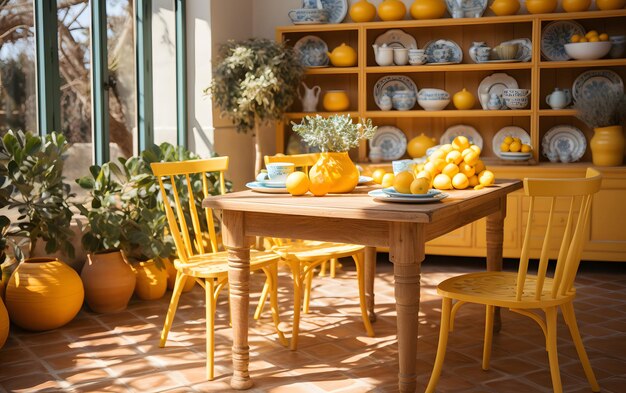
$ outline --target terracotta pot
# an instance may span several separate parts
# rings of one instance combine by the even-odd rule
[[[167,281],[168,275],[166,269],[159,269],[153,259],[148,261],[142,262],[133,266],[136,276],[135,294],[142,300],[156,300],[161,298],[165,293],[167,289]]]
[[[164,259],[163,262],[165,266],[168,275],[167,284],[167,289],[172,290],[174,289],[175,282],[177,273],[177,271],[172,262],[168,259]],[[184,286],[182,292],[188,292],[192,290],[196,283],[196,282],[193,278],[189,277],[186,281]]]
[[[8,337],[10,325],[9,320],[9,316],[6,308],[2,300],[0,300],[0,349],[2,348],[6,341]]]
[[[63,326],[72,320],[80,310],[84,299],[84,291],[82,281],[76,272],[66,264],[57,259],[49,258],[28,258],[18,266],[10,278],[6,291],[6,306],[12,322],[21,327],[28,330],[40,331],[53,329]]]
[[[623,161],[625,140],[624,133],[622,126],[608,126],[610,127],[594,128],[594,135],[590,141],[590,145],[592,152],[592,160],[594,165],[599,166],[617,166],[621,165]]]
[[[121,311],[125,309],[135,289],[136,277],[132,269],[125,261],[120,251],[108,251],[108,252],[88,254],[86,263],[83,267],[81,274],[81,278],[84,284],[86,301],[90,309],[99,313],[112,313]]]
[[[347,152],[322,152],[317,162],[311,168],[309,172],[309,177],[312,182],[320,179],[329,186],[328,192],[335,193],[348,193],[352,191],[358,183],[359,173],[355,165],[351,160]]]

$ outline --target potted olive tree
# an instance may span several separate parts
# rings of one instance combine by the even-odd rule
[[[292,104],[297,94],[297,89],[303,77],[304,69],[297,55],[291,47],[267,39],[253,38],[243,41],[229,41],[220,47],[218,64],[214,67],[212,83],[204,92],[210,94],[222,113],[232,120],[238,131],[246,132],[254,128],[255,162],[255,175],[260,172],[262,164],[262,154],[259,135],[261,123],[281,119],[284,113]]]

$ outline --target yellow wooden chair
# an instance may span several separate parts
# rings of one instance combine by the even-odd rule
[[[228,263],[226,251],[219,251],[212,209],[197,206],[202,199],[209,196],[207,173],[219,173],[220,194],[225,194],[224,172],[228,167],[228,157],[213,158],[180,162],[151,163],[152,171],[158,179],[164,203],[170,231],[175,241],[178,257],[174,262],[177,273],[175,284],[160,340],[160,347],[164,347],[173,321],[181,293],[187,279],[192,278],[204,287],[206,295],[206,326],[207,378],[211,381],[214,377],[214,323],[216,304],[219,293],[228,282]],[[279,258],[275,253],[250,250],[250,271],[263,270],[267,277],[265,284],[271,294],[270,298],[272,317],[281,343],[287,346],[287,341],[278,327],[279,321],[277,298],[277,262]],[[194,198],[194,185],[196,190],[200,189],[201,198]],[[200,220],[203,213],[205,220]],[[206,221],[206,227],[201,222]]]
[[[564,319],[569,328],[576,349],[592,391],[596,392],[600,390],[581,339],[574,312],[573,301],[575,297],[574,281],[577,271],[589,221],[593,194],[600,189],[602,177],[595,169],[589,168],[584,179],[524,179],[524,190],[530,201],[527,223],[518,272],[485,272],[466,274],[448,279],[439,284],[437,290],[443,297],[439,343],[435,363],[426,392],[434,392],[442,370],[449,333],[453,328],[454,317],[460,306],[466,303],[477,303],[486,305],[486,317],[482,366],[483,370],[489,369],[493,329],[494,307],[504,307],[534,320],[541,328],[545,336],[554,393],[562,391],[557,352],[557,310],[561,309]],[[548,198],[550,203],[550,214],[544,235],[537,273],[533,275],[528,274],[529,249],[531,241],[532,221],[539,198]],[[560,247],[553,277],[546,276],[550,244],[555,234],[557,203],[569,204],[569,214]],[[545,320],[539,315],[531,310],[544,310]],[[452,306],[453,298],[457,302]]]
[[[282,261],[288,265],[292,273],[294,284],[294,311],[291,344],[289,348],[293,350],[297,349],[300,313],[302,307],[305,314],[309,312],[310,296],[314,269],[327,261],[344,257],[352,257],[356,264],[361,313],[366,332],[371,338],[375,335],[368,316],[365,300],[364,255],[364,246],[340,243],[287,239],[280,239],[274,238],[269,240],[272,245],[272,251],[279,255]],[[264,157],[266,164],[272,162],[291,162],[305,171],[316,162],[319,156],[315,154],[300,154],[300,155]],[[258,319],[262,311],[269,288],[267,284],[263,290],[254,318]],[[304,303],[301,303],[304,291]]]

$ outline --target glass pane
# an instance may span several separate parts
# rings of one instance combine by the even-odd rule
[[[36,132],[37,111],[36,94],[36,72],[33,9],[32,0],[6,0],[0,2],[0,135],[4,135],[9,129],[32,131]]]

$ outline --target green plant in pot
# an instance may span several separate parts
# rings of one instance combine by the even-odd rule
[[[292,104],[297,94],[297,89],[303,77],[304,69],[296,53],[291,47],[268,39],[254,38],[242,41],[229,41],[220,47],[218,64],[214,67],[212,83],[205,91],[211,95],[215,103],[226,116],[231,119],[239,131],[246,132],[254,128],[255,162],[255,175],[260,172],[262,164],[262,155],[259,134],[261,124],[269,121],[282,119],[284,113]]]
[[[335,193],[344,193],[351,192],[358,183],[359,173],[356,167],[348,155],[349,150],[358,146],[361,141],[372,139],[377,129],[369,119],[354,123],[349,115],[333,115],[327,118],[317,115],[313,116],[306,116],[300,124],[292,123],[292,130],[299,134],[304,142],[313,147],[318,148],[321,152],[319,160],[309,171],[310,189],[314,195],[323,195],[328,192]]]
[[[590,143],[593,164],[599,166],[618,166],[622,164],[624,155],[625,139],[623,127],[626,117],[626,96],[621,88],[612,85],[606,88],[586,92],[577,99],[574,106],[577,112],[576,116],[595,131]]]

